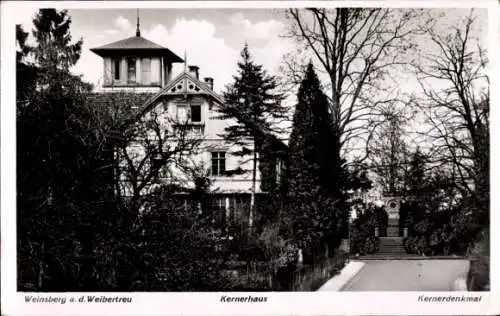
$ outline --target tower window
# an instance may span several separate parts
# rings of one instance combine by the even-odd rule
[[[113,59],[112,64],[113,62],[113,76],[114,80],[120,80],[120,60],[118,59]]]
[[[213,152],[211,153],[212,157],[212,175],[216,176],[220,176],[224,174],[225,170],[226,162],[225,152]]]
[[[135,83],[136,81],[136,59],[134,58],[128,58],[127,62],[128,72],[128,82],[131,83]]]
[[[142,68],[141,66],[142,72],[142,84],[147,85],[151,84],[151,58],[143,58],[142,61]]]

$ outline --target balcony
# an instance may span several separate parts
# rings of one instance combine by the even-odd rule
[[[204,136],[205,124],[200,122],[189,122],[187,123],[179,124],[175,124],[174,127],[174,131],[177,136],[182,136],[180,135],[189,136]]]

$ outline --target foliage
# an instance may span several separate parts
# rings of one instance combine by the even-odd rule
[[[262,232],[258,240],[264,250],[265,256],[270,265],[275,272],[280,268],[295,265],[297,260],[297,252],[298,250],[295,245],[283,239],[283,237],[279,235],[279,225],[269,225],[264,227]]]
[[[471,9],[469,16],[453,24],[448,32],[443,32],[432,24],[424,26],[429,44],[433,46],[438,53],[429,53],[424,55],[421,62],[414,65],[416,74],[424,95],[417,105],[417,109],[424,115],[429,129],[423,132],[433,140],[432,155],[434,161],[439,168],[447,168],[452,170],[457,187],[462,190],[462,195],[471,195],[481,206],[476,211],[481,213],[486,226],[488,225],[489,195],[489,163],[489,79],[487,73],[488,63],[487,52],[474,35],[478,29],[477,18]]]
[[[367,156],[370,160],[370,164],[375,172],[377,181],[384,193],[400,195],[404,193],[405,189],[405,177],[407,170],[407,158],[409,154],[406,142],[404,138],[407,134],[405,128],[410,119],[405,111],[407,107],[399,108],[395,102],[390,102],[387,107],[381,114],[384,119],[378,125],[371,135],[371,140],[367,145]]]
[[[417,149],[414,153],[410,165],[410,169],[407,180],[407,201],[401,205],[400,225],[407,227],[409,236],[404,242],[404,246],[409,253],[432,255],[465,254],[471,240],[473,240],[481,225],[477,221],[477,215],[482,213],[475,211],[478,207],[472,196],[461,196],[454,180],[450,175],[439,171],[427,172],[428,158]]]
[[[262,192],[266,192],[273,196],[285,194],[287,185],[287,180],[284,175],[286,166],[286,155],[281,149],[277,148],[276,144],[269,139],[264,139],[262,143],[262,149],[259,156],[260,186]]]
[[[296,197],[307,195],[338,195],[337,186],[341,161],[336,154],[339,140],[334,133],[332,125],[328,117],[328,100],[321,90],[319,81],[311,63],[310,63],[297,95],[298,101],[293,119],[293,127],[289,142],[290,152],[288,171],[288,195]]]
[[[36,18],[34,34],[37,38],[37,46],[26,47],[27,34],[19,26],[16,33],[21,49],[17,62],[17,156],[18,258],[18,289],[23,290],[39,290],[50,291],[95,289],[98,284],[106,287],[107,279],[95,271],[97,259],[94,252],[96,247],[110,238],[110,228],[118,224],[117,210],[112,200],[112,171],[109,167],[104,142],[105,136],[95,131],[91,123],[93,114],[85,99],[85,93],[89,92],[91,87],[69,72],[68,68],[75,63],[81,48],[81,43],[70,44],[69,26],[71,21],[64,11],[47,10],[40,10]]]
[[[425,186],[427,185],[426,170],[427,165],[428,161],[427,157],[417,148],[413,153],[409,165],[409,170],[405,180],[406,188],[406,194],[408,198],[413,198],[414,200],[418,200],[428,195]]]
[[[330,117],[340,141],[339,149],[344,154],[355,145],[368,140],[375,127],[383,118],[380,114],[387,102],[397,100],[390,82],[399,66],[410,60],[416,46],[414,40],[415,36],[422,33],[416,22],[423,17],[421,10],[408,9],[400,10],[381,8],[293,8],[286,11],[289,24],[287,35],[296,41],[297,49],[283,58],[284,67],[293,84],[299,84],[303,72],[300,66],[311,57],[317,62],[325,76],[329,100]]]
[[[275,91],[277,89],[277,85],[275,77],[268,74],[261,65],[256,64],[253,60],[247,44],[246,43],[241,52],[241,61],[238,62],[238,75],[233,78],[234,82],[226,87],[226,91],[224,92],[225,106],[220,109],[221,112],[220,119],[234,118],[233,112],[238,112],[240,116],[252,118],[254,123],[259,126],[261,130],[268,131],[276,129],[276,121],[284,118],[286,113],[286,109],[281,103],[283,95]],[[248,138],[255,138],[255,133],[241,120],[237,119],[237,123],[226,128],[224,136],[227,140],[238,143],[241,139]],[[246,155],[250,151],[245,151]],[[245,148],[251,151],[253,149]]]
[[[474,291],[490,291],[490,233],[489,229],[485,229],[480,233],[478,238],[474,244],[470,249],[468,255],[471,260],[471,265],[468,277],[468,289]]]
[[[75,43],[71,43],[72,39],[70,31],[71,19],[66,10],[58,11],[54,9],[41,9],[34,19],[33,23],[35,27],[33,34],[38,44],[32,51],[39,67],[44,68],[53,68],[68,71],[70,67],[76,64],[80,57],[83,40],[81,39]]]
[[[362,173],[350,172],[343,166],[343,162],[338,155],[339,139],[329,118],[328,107],[328,101],[321,89],[320,83],[311,62],[300,85],[297,97],[298,101],[293,119],[293,129],[290,137],[287,173],[287,215],[291,223],[294,238],[301,248],[305,249],[305,258],[311,260],[318,254],[322,254],[338,245],[343,235],[343,229],[347,224],[348,191],[353,186],[359,187],[364,185]]]
[[[416,205],[411,205],[404,206],[410,209],[412,220],[408,222],[409,232],[409,236],[405,242],[405,247],[409,253],[423,254],[428,255],[444,255],[455,254],[464,255],[484,226],[475,215],[478,213],[475,209],[473,197],[464,197],[460,203],[447,209],[442,210],[435,212],[424,212]]]
[[[120,136],[118,141],[114,143],[117,162],[115,168],[119,188],[118,193],[122,196],[132,196],[132,212],[137,213],[141,208],[144,201],[143,197],[163,183],[167,183],[173,186],[183,187],[188,182],[195,182],[206,177],[201,166],[192,161],[189,156],[196,153],[202,140],[197,135],[190,133],[188,129],[183,128],[188,122],[166,115],[167,109],[162,106],[157,106],[135,120],[128,119],[124,127],[123,121],[118,132]],[[130,106],[117,94],[114,103],[119,107]]]
[[[380,235],[384,235],[387,224],[387,215],[383,207],[378,207],[370,203],[371,204],[358,205],[357,217],[351,225],[350,230],[350,246],[351,252],[362,255],[377,252],[379,245],[379,238],[375,234],[375,229],[378,228]]]
[[[20,47],[17,66],[17,109],[18,259],[18,290],[37,291],[117,291],[179,289],[185,290],[221,288],[227,280],[222,277],[219,260],[225,256],[223,239],[214,237],[205,218],[195,222],[196,216],[181,216],[184,204],[157,207],[167,213],[148,213],[159,199],[154,190],[140,202],[151,207],[139,208],[135,200],[122,197],[115,199],[116,171],[124,171],[116,166],[113,149],[129,143],[143,130],[138,127],[124,130],[123,126],[128,116],[129,105],[123,95],[113,95],[116,99],[112,107],[104,109],[97,107],[90,91],[91,87],[69,72],[80,54],[81,42],[71,44],[69,29],[71,20],[65,11],[41,10],[35,19],[37,46],[28,49],[25,45],[27,34],[19,27],[16,33]],[[137,183],[136,192],[153,177],[143,178],[134,162],[126,161],[139,172],[127,174]],[[197,203],[203,199],[204,181],[199,181],[199,190],[194,192],[192,198]],[[154,145],[164,144],[160,142],[150,144],[148,154],[154,152]],[[158,267],[172,267],[167,271],[159,271]],[[155,175],[163,170],[150,171]],[[157,135],[164,136],[161,128]],[[142,126],[159,127],[152,124]]]
[[[220,108],[220,119],[235,119],[236,123],[225,128],[223,136],[226,140],[241,147],[239,151],[232,153],[242,157],[252,155],[252,196],[251,207],[253,208],[256,186],[257,162],[259,154],[263,149],[264,138],[261,133],[277,132],[277,122],[286,117],[286,109],[281,103],[283,95],[277,92],[277,83],[275,77],[267,74],[263,67],[253,61],[247,43],[241,51],[241,59],[238,63],[238,75],[233,77],[234,82],[226,87],[224,94],[225,105]],[[263,171],[268,171],[269,162],[265,160]],[[253,219],[253,212],[250,212],[251,222]],[[264,186],[263,190],[267,192],[268,188]],[[252,126],[248,125],[249,120]]]
[[[151,200],[155,205],[152,210],[142,215],[133,237],[129,242],[131,254],[130,259],[125,261],[129,268],[135,270],[129,281],[129,290],[136,291],[191,291],[202,290],[213,291],[223,288],[228,281],[228,277],[223,275],[222,270],[225,261],[229,260],[230,254],[228,244],[230,240],[223,238],[223,233],[212,228],[210,218],[187,210],[182,206],[177,206],[168,196],[150,196]]]

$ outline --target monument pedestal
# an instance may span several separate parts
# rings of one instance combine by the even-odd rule
[[[399,221],[400,213],[400,201],[397,197],[392,197],[387,200],[386,207],[388,218],[387,233],[387,237],[399,237],[400,235]]]
[[[387,233],[387,237],[399,237],[399,219],[389,218],[388,220]]]

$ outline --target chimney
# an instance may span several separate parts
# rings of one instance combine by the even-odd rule
[[[214,87],[214,79],[211,77],[205,77],[204,79],[205,83],[209,86],[212,91]]]
[[[198,81],[199,79],[199,67],[194,65],[192,65],[188,66],[188,68],[189,74],[196,78]]]

